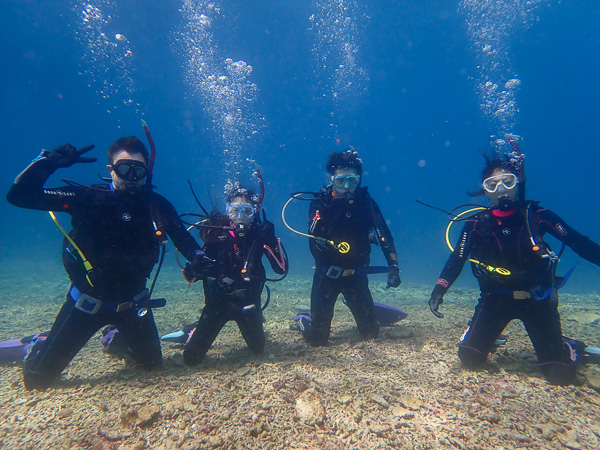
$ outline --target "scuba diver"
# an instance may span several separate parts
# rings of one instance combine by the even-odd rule
[[[355,319],[360,334],[363,339],[378,338],[379,327],[373,299],[368,284],[367,274],[387,272],[387,287],[398,287],[401,283],[395,245],[390,231],[376,202],[370,196],[366,187],[361,186],[362,162],[354,148],[340,153],[331,152],[326,167],[330,183],[321,190],[310,203],[309,214],[309,239],[310,250],[315,260],[315,271],[312,285],[310,314],[299,314],[294,318],[308,343],[313,346],[322,346],[328,343],[335,304],[338,296],[342,294]],[[387,267],[369,267],[372,241],[380,245],[387,262]],[[291,200],[297,196],[293,194]]]
[[[264,186],[259,173],[261,184],[261,197],[237,183],[229,191],[226,208],[227,216],[215,211],[199,227],[201,231],[200,236],[205,243],[202,256],[197,258],[183,269],[184,278],[190,283],[203,280],[205,304],[198,322],[186,331],[186,343],[183,355],[185,364],[190,366],[200,364],[220,331],[228,321],[235,321],[250,351],[255,354],[260,354],[264,350],[265,340],[261,302],[261,295],[267,279],[265,269],[261,261],[265,254],[274,272],[286,276],[288,269],[288,263],[280,239],[276,237],[273,223],[267,220],[265,212],[261,221],[260,216],[264,194]]]
[[[556,385],[574,384],[576,377],[573,343],[578,341],[562,338],[561,324],[558,309],[558,290],[569,277],[557,277],[555,272],[559,257],[543,239],[546,232],[559,240],[585,259],[600,266],[600,246],[576,231],[554,213],[532,201],[525,201],[525,184],[523,156],[510,136],[508,140],[516,151],[517,157],[497,153],[493,158],[485,155],[486,163],[482,176],[482,188],[472,195],[486,195],[492,205],[464,219],[465,223],[456,246],[445,265],[428,302],[432,313],[440,319],[443,315],[439,310],[443,297],[460,273],[465,263],[470,260],[473,273],[479,283],[481,294],[473,316],[459,344],[458,355],[463,365],[468,368],[478,368],[484,364],[497,339],[508,323],[515,319],[522,320],[536,353],[540,369],[549,382]],[[456,221],[464,212],[450,221]]]
[[[201,250],[194,238],[188,233],[171,203],[152,190],[151,178],[155,151],[147,126],[143,123],[152,148],[152,156],[137,137],[121,137],[110,146],[107,152],[111,183],[88,186],[66,180],[67,186],[55,188],[44,188],[46,181],[57,169],[66,168],[78,163],[93,163],[97,158],[83,157],[95,146],[91,145],[78,150],[68,143],[51,151],[44,150],[16,179],[7,196],[9,203],[24,208],[49,211],[65,235],[62,257],[64,267],[71,282],[66,299],[46,339],[38,339],[30,349],[24,362],[24,381],[26,389],[46,389],[92,336],[101,328],[108,324],[114,325],[129,345],[133,359],[147,370],[160,366],[162,362],[160,341],[151,308],[164,306],[165,299],[151,299],[146,283],[161,254],[160,247],[166,245],[167,234],[188,260],[194,260]],[[65,212],[71,215],[72,230],[67,234],[57,221],[52,212]]]

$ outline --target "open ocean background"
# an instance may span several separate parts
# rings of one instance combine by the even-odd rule
[[[157,146],[154,185],[181,212],[199,212],[186,182],[190,179],[204,204],[222,207],[226,179],[250,180],[256,165],[260,166],[267,186],[265,207],[291,257],[291,275],[310,277],[312,263],[306,240],[285,230],[279,214],[291,191],[317,191],[326,181],[324,166],[329,151],[355,146],[364,162],[364,180],[388,220],[398,247],[403,282],[433,286],[449,252],[444,241],[445,215],[415,203],[416,198],[445,209],[473,201],[465,192],[477,188],[484,159],[478,153],[488,148],[492,136],[517,135],[526,160],[528,198],[539,200],[579,231],[599,243],[600,148],[598,134],[600,95],[600,6],[596,0],[532,1],[275,1],[97,1],[93,2],[4,0],[0,9],[0,93],[2,152],[1,189],[6,194],[15,176],[44,148],[51,149],[68,142],[78,147],[95,143],[98,163],[58,171],[47,185],[58,186],[65,177],[85,183],[97,182],[97,174],[105,175],[105,149],[119,136],[136,135],[146,142],[139,119],[147,120]],[[61,236],[46,213],[15,208],[0,201],[0,267],[2,290],[9,290],[17,275],[21,285],[61,277]],[[598,292],[599,268],[583,261],[563,292],[588,294]],[[306,232],[307,203],[295,201],[288,210],[289,223]],[[559,273],[581,258],[567,249]],[[470,270],[465,268],[458,284],[475,286]],[[374,247],[374,264],[383,262],[380,250]],[[170,252],[166,265],[175,265]]]

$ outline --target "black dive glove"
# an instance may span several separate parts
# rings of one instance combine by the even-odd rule
[[[182,271],[184,277],[187,282],[190,283],[205,279],[210,275],[215,265],[215,261],[207,257],[204,252],[200,252],[195,256],[193,261],[187,265]]]
[[[429,299],[429,304],[431,312],[437,317],[443,319],[444,315],[438,311],[439,307],[443,302],[443,293],[437,292],[437,293],[434,291],[431,296],[430,301]]]
[[[265,219],[259,226],[259,232],[262,239],[266,243],[272,242],[276,240],[275,232],[275,228],[273,223]]]
[[[388,267],[390,268],[389,269],[387,279],[387,288],[393,287],[395,288],[400,286],[401,282],[398,265],[394,264],[393,264]]]
[[[77,163],[92,163],[97,161],[97,158],[83,157],[81,156],[94,148],[94,145],[90,145],[78,150],[70,144],[65,144],[49,152],[44,152],[44,155],[53,166],[56,169],[69,167]]]

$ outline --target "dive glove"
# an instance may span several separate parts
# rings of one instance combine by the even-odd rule
[[[93,145],[89,145],[78,150],[70,144],[65,144],[49,152],[45,151],[44,155],[55,168],[66,168],[78,163],[92,163],[97,161],[97,158],[83,157],[81,156],[96,147]]]
[[[431,311],[435,316],[439,318],[443,318],[444,316],[443,314],[438,311],[439,307],[443,302],[443,294],[438,292],[439,293],[433,292],[430,299],[429,304]]]
[[[275,233],[275,228],[273,223],[265,219],[260,225],[259,232],[262,243],[274,248],[277,244],[277,239]]]
[[[399,286],[400,286],[401,282],[398,265],[394,264],[393,264],[388,267],[390,268],[389,269],[387,279],[387,288],[393,287],[395,288]]]
[[[215,261],[207,257],[203,252],[198,252],[194,258],[193,262],[187,264],[185,268],[182,269],[183,276],[188,283],[192,283],[197,281],[202,280],[208,277],[214,268]]]

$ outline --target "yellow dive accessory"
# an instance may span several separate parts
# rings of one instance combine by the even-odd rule
[[[350,244],[346,242],[341,242],[337,244],[333,241],[329,240],[325,238],[312,235],[298,231],[292,228],[287,222],[285,216],[285,212],[287,207],[292,200],[299,199],[302,193],[298,193],[291,196],[282,209],[282,219],[285,226],[292,232],[302,236],[324,242],[330,245],[344,255],[350,251]]]
[[[450,219],[449,218],[450,222],[447,227],[445,236],[446,238],[446,242],[451,252],[455,251],[450,242],[449,235],[450,230],[453,224],[462,216],[469,213],[482,210],[488,209],[484,207],[476,207],[457,214],[454,218]],[[504,268],[495,268],[482,262],[472,259],[468,259],[468,261],[477,265],[483,268],[489,272],[494,273],[500,275],[507,276],[512,275],[510,271]]]
[[[89,273],[93,270],[93,266],[85,256],[82,251],[79,247],[71,237],[60,224],[54,212],[49,211],[50,216],[56,225],[70,243],[75,249],[78,253],[82,260],[87,273],[86,274],[86,279],[92,288],[94,286],[89,277]]]

